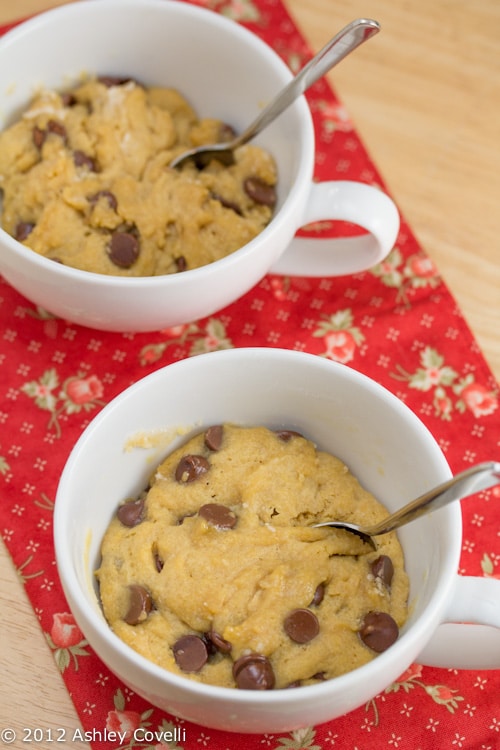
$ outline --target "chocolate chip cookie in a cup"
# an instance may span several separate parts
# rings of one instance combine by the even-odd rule
[[[216,546],[225,535],[241,539],[241,561],[253,567],[242,531],[255,528],[256,521],[235,496],[205,497],[206,479],[224,457],[224,440],[213,427],[227,424],[267,427],[269,443],[286,464],[292,452],[306,449],[305,435],[318,449],[338,458],[363,487],[391,512],[452,476],[439,445],[420,420],[391,393],[353,369],[313,355],[275,348],[226,350],[190,358],[162,368],[130,387],[99,413],[77,443],[62,474],[55,503],[54,532],[58,571],[68,602],[82,632],[99,657],[129,687],[155,705],[179,717],[213,728],[238,732],[275,733],[323,723],[363,705],[396,680],[414,662],[453,668],[500,668],[498,653],[499,581],[458,575],[462,542],[460,505],[452,504],[399,529],[398,536],[409,581],[408,616],[395,633],[387,614],[395,621],[398,616],[388,608],[367,604],[352,636],[376,656],[339,676],[301,680],[297,673],[284,676],[264,643],[247,641],[249,629],[238,642],[236,624],[208,618],[199,601],[190,602],[189,590],[173,586],[167,594],[191,611],[191,625],[176,629],[173,639],[157,639],[178,667],[175,673],[135,650],[113,631],[104,615],[96,571],[103,582],[101,546],[110,523],[139,541],[130,554],[121,556],[110,542],[109,561],[135,573],[121,589],[118,616],[129,620],[129,631],[139,633],[143,623],[154,624],[153,610],[164,605],[154,579],[177,579],[176,571],[189,572],[202,591],[224,592],[212,567],[199,563],[197,541],[211,539]],[[335,638],[322,631],[322,610],[333,590],[329,588],[329,574],[318,556],[318,579],[311,564],[296,567],[298,597],[293,596],[294,576],[288,577],[282,601],[271,595],[262,616],[270,628],[256,628],[267,639],[277,636],[298,657],[319,644],[324,652],[335,651]],[[286,486],[272,484],[270,472],[261,484],[267,505],[260,522],[269,540],[293,527],[291,534],[316,533],[301,526],[300,508],[310,506],[311,498],[286,492]],[[380,553],[395,560],[392,580],[387,560],[364,554],[368,578],[380,579],[375,586],[397,588],[398,560],[379,538]],[[148,536],[152,522],[148,514],[154,496],[158,520],[163,513],[169,535],[179,530],[180,555],[176,562],[161,537]],[[234,655],[235,684],[229,687],[200,682],[187,669],[200,676],[207,665],[231,664]],[[162,504],[161,478],[153,479],[170,455],[169,486],[184,496],[181,508]],[[195,452],[174,454],[193,438],[197,440]],[[343,510],[333,496],[326,521]],[[226,577],[232,574],[221,553],[216,564]],[[234,587],[225,608],[237,607],[238,587]],[[318,546],[338,543],[324,530]],[[242,456],[231,463],[245,473]],[[254,484],[259,485],[259,470],[252,472]],[[277,578],[284,575],[278,564],[273,571]],[[285,508],[295,522],[288,525]]]
[[[165,222],[153,220],[153,215],[161,215],[164,190],[143,193],[133,207],[129,179],[111,176],[105,185],[100,179],[108,176],[102,148],[107,131],[79,133],[71,118],[81,111],[71,97],[84,81],[100,79],[104,108],[115,105],[115,151],[132,163],[138,154],[130,146],[144,119],[127,116],[121,103],[131,97],[137,107],[150,89],[176,90],[203,124],[212,119],[239,133],[292,78],[290,70],[270,47],[248,30],[214,12],[190,5],[159,0],[84,0],[40,15],[5,34],[0,41],[0,129],[10,128],[41,92],[58,92],[51,112],[29,114],[29,147],[19,149],[17,167],[36,170],[47,151],[76,183],[42,185],[30,185],[30,196],[41,205],[52,200],[51,193],[60,191],[60,198],[37,228],[38,214],[26,213],[28,201],[6,201],[6,208],[13,212],[0,232],[0,272],[19,292],[46,310],[67,320],[99,329],[118,331],[149,331],[192,321],[221,309],[252,288],[269,271],[294,275],[332,276],[358,272],[379,262],[392,250],[399,227],[399,215],[392,200],[378,188],[351,181],[313,183],[314,133],[310,111],[303,96],[241,152],[249,157],[240,174],[238,191],[211,179],[210,166],[204,177],[196,174],[201,213],[206,203],[222,218],[211,235],[210,213],[187,224],[170,220],[165,206]],[[361,236],[326,240],[297,239],[294,234],[302,226],[321,219],[349,221],[366,230]],[[173,125],[165,124],[172,113],[157,101],[152,131],[160,144],[160,154],[143,168],[165,183],[169,168],[165,139]],[[197,245],[202,264],[194,268],[182,235],[191,225],[204,233]],[[83,220],[91,222],[89,247],[84,254],[65,243],[65,237],[79,235]],[[218,233],[232,234],[231,246],[242,245],[218,260],[209,248],[218,245]],[[68,255],[99,256],[104,263],[75,269]],[[158,245],[173,248],[164,263],[153,260],[152,237]],[[195,209],[196,201],[187,192],[184,204]],[[89,181],[84,194],[78,193],[78,181]],[[193,64],[191,50],[195,49],[203,64]],[[199,137],[220,137],[220,130]],[[45,255],[44,242],[50,242],[50,251]],[[248,212],[255,220],[249,229]],[[265,156],[253,159],[253,152]]]
[[[311,527],[335,512],[337,517],[368,525],[384,518],[388,510],[361,486],[341,460],[319,449],[303,435],[288,430],[228,424],[210,426],[181,445],[156,468],[148,486],[137,498],[124,500],[118,507],[103,540],[98,576],[100,601],[111,628],[126,643],[159,666],[203,683],[238,689],[276,689],[310,685],[334,678],[365,664],[392,646],[407,618],[408,584],[402,551],[395,533],[381,538],[375,551],[353,534]]]
[[[154,276],[183,273],[214,262],[237,250],[258,235],[270,221],[276,200],[276,168],[271,155],[252,143],[236,151],[234,164],[226,165],[216,161],[199,170],[192,162],[179,169],[168,168],[173,158],[193,146],[231,138],[231,128],[215,118],[200,118],[177,89],[149,86],[128,77],[93,76],[60,91],[41,89],[18,120],[0,134],[0,171],[3,191],[2,228],[36,253],[65,266],[88,272],[122,276]]]

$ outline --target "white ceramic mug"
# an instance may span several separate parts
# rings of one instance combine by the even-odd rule
[[[399,214],[392,200],[377,187],[350,181],[313,183],[315,145],[312,119],[306,100],[302,96],[254,141],[272,153],[278,166],[278,202],[273,220],[259,236],[228,257],[202,268],[162,277],[136,278],[106,277],[65,267],[35,254],[0,229],[0,272],[22,294],[55,314],[71,321],[107,330],[148,331],[188,322],[215,312],[244,294],[268,272],[309,276],[332,276],[357,272],[379,263],[392,250],[399,228]],[[0,39],[0,129],[14,120],[39,86],[59,89],[79,80],[84,73],[132,76],[146,84],[176,87],[191,103],[200,116],[217,117],[241,131],[293,76],[279,56],[253,33],[217,13],[187,4],[165,0],[85,0],[43,13]],[[355,223],[367,231],[362,236],[327,240],[293,238],[298,229],[316,220],[341,220]]]
[[[103,617],[93,583],[93,572],[98,564],[100,542],[109,521],[122,499],[139,494],[158,462],[180,442],[211,424],[227,421],[298,430],[325,449],[342,458],[362,483],[392,511],[452,475],[436,440],[413,412],[391,393],[351,368],[313,355],[276,349],[234,349],[196,356],[171,365],[146,377],[121,394],[94,419],[74,448],[62,475],[55,503],[55,546],[59,573],[70,606],[79,625],[95,652],[126,684],[154,704],[178,716],[214,728],[243,732],[280,732],[325,722],[363,705],[398,678],[415,661],[451,667],[500,668],[500,580],[458,576],[462,537],[460,504],[452,504],[399,530],[410,582],[409,617],[396,643],[369,663],[352,672],[314,686],[261,692],[212,687],[167,672],[131,650],[111,632]],[[151,447],[124,450],[134,444],[147,445]],[[483,623],[443,625],[449,622]]]

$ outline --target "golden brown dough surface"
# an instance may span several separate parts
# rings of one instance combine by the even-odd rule
[[[401,547],[394,533],[379,538],[377,553],[363,544],[357,537],[340,531],[308,528],[313,522],[335,518],[373,524],[387,512],[358,482],[340,460],[316,449],[313,443],[295,434],[279,434],[264,428],[223,425],[220,447],[200,433],[174,452],[158,467],[144,501],[126,506],[129,518],[138,521],[137,508],[141,505],[140,520],[134,525],[124,525],[123,506],[111,523],[102,544],[102,561],[98,574],[102,604],[106,618],[117,635],[142,654],[167,669],[206,682],[235,688],[232,664],[247,653],[264,655],[272,666],[277,688],[335,677],[365,663],[377,654],[360,639],[359,630],[367,612],[389,613],[400,628],[406,619],[408,587]],[[184,671],[174,657],[175,644],[186,634],[198,636],[211,646],[207,633],[215,633],[232,646],[229,653],[213,649],[199,671]],[[299,625],[308,640],[302,643],[292,640],[284,622],[289,614],[306,609],[306,622]],[[137,622],[130,625],[131,586],[138,586],[150,596],[150,609],[131,616]],[[373,572],[373,563],[382,555],[390,558],[395,571],[390,585]],[[310,638],[310,623],[315,617],[320,630]]]
[[[228,255],[254,238],[270,222],[275,198],[276,170],[272,156],[252,144],[237,150],[235,164],[226,168],[216,161],[200,172],[191,164],[177,171],[168,166],[173,157],[191,147],[228,138],[227,126],[215,119],[199,119],[187,101],[174,89],[148,88],[131,81],[92,79],[65,93],[41,91],[16,123],[0,134],[0,190],[3,194],[2,227],[36,252],[54,260],[79,269],[110,275],[149,276],[173,273],[202,266]]]

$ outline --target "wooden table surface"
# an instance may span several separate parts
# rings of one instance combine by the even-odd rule
[[[437,266],[465,316],[494,373],[500,381],[500,42],[500,3],[496,0],[407,0],[403,4],[388,0],[344,0],[341,4],[324,0],[286,0],[288,8],[314,52],[335,32],[354,18],[369,14],[381,23],[382,34],[330,74],[330,81],[347,108],[361,138],[419,242]],[[69,736],[80,725],[63,682],[57,670],[33,612],[4,547],[0,541],[0,726],[56,728],[65,727]],[[0,24],[64,3],[64,0],[0,0]]]

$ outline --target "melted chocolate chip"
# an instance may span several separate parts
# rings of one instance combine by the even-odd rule
[[[243,187],[245,192],[255,203],[273,208],[276,203],[276,190],[274,186],[270,185],[259,178],[255,177],[249,177],[244,180]]]
[[[321,671],[312,675],[309,679],[319,681],[317,682],[322,682],[326,680],[326,672]],[[302,686],[303,681],[299,679],[287,685],[287,688],[294,688]]]
[[[34,144],[36,148],[41,149],[46,138],[46,131],[42,129],[35,125],[32,132],[32,139]]]
[[[325,681],[326,679],[326,673],[322,671],[313,674],[311,678],[312,679],[314,679],[320,681]]]
[[[208,428],[205,433],[204,437],[204,441],[207,448],[212,451],[219,451],[221,447],[222,443],[223,435],[223,425],[215,425]]]
[[[206,635],[217,651],[226,654],[230,653],[232,649],[232,644],[221,636],[218,632],[211,630]]]
[[[153,556],[154,560],[155,567],[158,573],[160,573],[163,569],[164,565],[164,561],[163,560],[160,556],[158,552],[155,552]]]
[[[237,516],[231,509],[223,505],[215,503],[209,503],[200,507],[198,514],[211,525],[221,530],[233,529],[237,522]]]
[[[319,606],[323,600],[325,592],[325,583],[320,583],[317,587],[314,594],[312,601],[311,600],[310,606]]]
[[[185,635],[178,639],[173,648],[174,657],[177,664],[182,671],[187,672],[199,672],[208,660],[208,653],[207,646],[203,639],[195,635]]]
[[[212,198],[220,202],[223,207],[233,210],[236,213],[241,216],[243,213],[239,205],[235,202],[227,199],[220,195],[216,193],[212,193]]]
[[[221,123],[219,130],[219,135],[218,142],[228,142],[232,140],[236,137],[236,132],[232,126],[226,123]]]
[[[46,139],[48,134],[53,134],[59,136],[66,144],[67,140],[67,131],[63,124],[56,120],[49,120],[45,130],[37,126],[34,127],[32,133],[32,139],[35,146],[39,149],[41,149]]]
[[[95,160],[84,152],[80,150],[74,150],[73,153],[73,161],[76,167],[84,167],[88,168],[91,172],[97,172],[97,169]]]
[[[67,139],[67,133],[66,129],[63,124],[58,121],[54,120],[49,120],[47,124],[47,132],[58,136],[62,138],[66,143]]]
[[[294,642],[302,644],[310,641],[318,635],[319,631],[319,623],[315,614],[307,609],[300,608],[294,610],[288,614],[284,621],[284,629],[287,634]]]
[[[124,526],[129,527],[133,527],[142,522],[144,516],[145,500],[142,496],[135,500],[129,501],[119,506],[117,513],[117,517]]]
[[[88,196],[88,200],[91,205],[95,205],[97,203],[102,199],[107,200],[109,206],[112,210],[116,211],[118,206],[118,202],[115,195],[110,191],[105,189],[99,191],[92,195]]]
[[[21,242],[25,240],[29,236],[35,227],[35,223],[19,221],[15,228],[15,239]]]
[[[189,454],[181,458],[175,472],[175,478],[178,482],[187,483],[194,481],[204,474],[208,472],[210,465],[207,459],[203,456],[199,455]]]
[[[271,665],[267,657],[259,654],[248,654],[239,658],[233,665],[233,674],[236,684],[239,689],[257,690],[268,690],[273,689],[275,682],[275,676]]]
[[[71,107],[77,104],[77,100],[73,92],[66,92],[61,95],[61,101],[64,107]]]
[[[361,639],[369,648],[378,653],[382,652],[389,648],[397,639],[399,635],[399,630],[395,621],[388,613],[376,611],[371,611],[366,614],[359,630],[359,635]]]
[[[176,265],[177,272],[183,272],[187,270],[188,266],[186,258],[183,256],[178,256],[175,260],[175,267]]]
[[[129,607],[124,619],[129,625],[136,625],[146,620],[152,608],[152,599],[150,593],[142,586],[133,584],[129,586],[129,592],[130,596],[129,601]]]
[[[390,587],[393,579],[394,569],[391,558],[385,555],[381,555],[372,562],[370,567],[372,575],[383,582],[388,587]]]
[[[124,231],[115,231],[112,235],[108,247],[108,254],[111,261],[118,267],[125,269],[130,268],[136,262],[140,252],[140,244],[138,239],[133,233]]]
[[[122,77],[116,76],[104,75],[97,77],[97,81],[105,86],[109,88],[115,86],[119,86],[124,85],[134,80],[130,77]]]
[[[304,437],[299,432],[291,430],[278,430],[274,433],[284,442],[288,442],[294,437]]]

